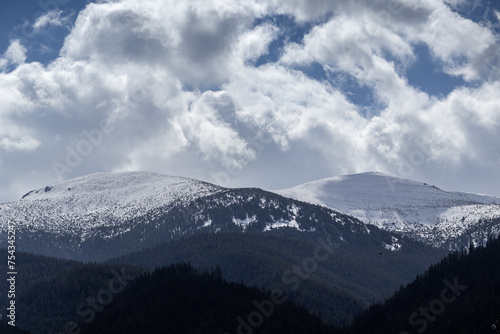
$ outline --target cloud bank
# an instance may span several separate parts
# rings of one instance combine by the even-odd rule
[[[218,0],[167,1],[161,0],[123,0],[93,2],[80,12],[64,43],[58,58],[46,64],[30,62],[21,40],[13,40],[0,57],[0,201],[12,201],[33,187],[96,171],[147,170],[202,179],[227,186],[253,185],[273,189],[292,186],[305,181],[341,174],[377,170],[399,176],[430,182],[447,189],[476,191],[500,196],[500,140],[500,56],[499,37],[490,21],[474,21],[458,13],[459,1],[375,1],[279,0],[238,2]],[[410,79],[408,72],[415,68],[422,71],[437,72],[464,82],[445,94],[431,94]],[[34,29],[68,24],[62,11],[51,10],[34,22]],[[431,62],[423,62],[419,49],[429,50]]]

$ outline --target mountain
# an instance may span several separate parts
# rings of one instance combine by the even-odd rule
[[[263,289],[279,289],[290,300],[301,305],[330,324],[345,325],[369,305],[387,298],[399,287],[410,281],[449,252],[414,240],[419,237],[404,230],[398,232],[397,225],[381,225],[384,229],[369,225],[353,216],[331,209],[317,199],[334,198],[341,203],[328,186],[321,194],[318,187],[311,187],[308,200],[319,204],[309,203],[257,188],[225,188],[199,181],[144,172],[121,173],[98,173],[44,187],[30,192],[17,201],[0,205],[0,244],[4,246],[9,222],[16,224],[16,248],[35,254],[20,253],[19,269],[20,312],[25,312],[27,322],[21,326],[35,333],[37,328],[60,328],[82,300],[99,292],[100,287],[113,279],[114,272],[125,265],[129,268],[144,267],[151,270],[178,262],[190,262],[195,268],[208,269],[220,267],[220,274],[230,282],[236,282]],[[344,211],[353,202],[365,208],[365,215],[373,215],[377,211],[393,209],[403,217],[430,217],[431,210],[488,206],[493,214],[498,204],[487,204],[495,198],[459,193],[448,193],[425,184],[369,173],[345,178],[354,180],[349,187],[338,178],[322,184],[344,183],[343,192],[354,200],[344,200]],[[492,214],[470,226],[483,233],[498,226],[499,220]],[[458,233],[468,220],[464,219],[450,225],[458,231],[454,242],[464,243],[468,236]],[[60,259],[38,260],[40,254],[79,261],[69,261]],[[5,283],[0,283],[0,307],[4,302]],[[81,264],[82,261],[108,261],[108,264]],[[427,223],[430,232],[440,224]],[[0,264],[0,269],[6,272],[6,264]],[[109,319],[116,319],[116,313],[111,313]],[[384,190],[382,180],[391,191]],[[417,226],[413,220],[407,226]],[[444,234],[447,243],[452,240]]]
[[[172,326],[170,333],[200,332],[221,333],[236,333],[240,324],[242,333],[258,332],[287,333],[295,331],[302,333],[343,333],[346,331],[325,327],[318,319],[288,301],[272,308],[268,302],[272,297],[268,291],[247,288],[239,284],[225,282],[221,268],[215,268],[208,272],[201,272],[185,264],[179,264],[146,273],[142,270],[130,267],[102,264],[86,264],[18,252],[19,271],[18,324],[36,334],[59,332],[104,333],[118,333],[139,332],[147,326],[150,333],[164,333],[158,326]],[[454,252],[416,278],[413,282],[401,287],[394,295],[383,302],[377,303],[358,316],[347,329],[347,333],[468,333],[477,334],[490,332],[491,325],[500,319],[500,238],[488,240],[486,247],[471,247],[468,251]],[[1,333],[29,333],[10,326],[0,320]],[[251,326],[249,318],[252,313],[256,324],[262,321],[256,311],[262,314],[264,321],[261,326]],[[195,326],[196,330],[187,330],[182,326]],[[126,281],[121,286],[117,275]],[[263,313],[272,310],[270,317]],[[243,323],[251,327],[245,331]],[[6,255],[6,250],[0,250],[0,254]]]
[[[260,333],[300,333],[300,329],[312,333],[338,333],[335,329],[322,323],[318,317],[310,314],[284,295],[245,286],[238,283],[230,283],[223,279],[221,268],[214,268],[209,271],[200,271],[187,264],[177,264],[149,271],[137,267],[103,264],[88,264],[19,252],[15,258],[19,269],[16,284],[18,293],[16,297],[16,327],[9,326],[5,321],[0,321],[0,333],[40,334],[59,333],[212,333],[236,332],[242,322],[244,329],[256,323],[250,315],[263,311],[264,320],[261,326],[254,327]],[[0,316],[5,319],[7,298],[0,296]],[[5,292],[6,280],[1,280],[0,287]],[[8,256],[6,249],[0,249],[0,255]],[[0,269],[6,270],[6,265],[0,262]],[[19,327],[30,331],[20,331]]]
[[[89,333],[95,334],[176,333],[220,334],[227,333],[249,333],[256,332],[264,334],[277,333],[299,334],[303,333],[332,334],[340,332],[323,324],[320,319],[307,313],[307,311],[288,300],[280,293],[263,292],[234,283],[229,283],[220,278],[216,271],[202,273],[185,264],[177,264],[141,275],[132,282],[91,322],[82,326],[82,334]]]
[[[423,272],[430,264],[438,261],[445,253],[426,245],[409,240],[399,240],[402,246],[398,251],[392,251],[382,248],[381,238],[386,232],[374,229],[370,234],[359,234],[345,235],[343,242],[314,232],[314,238],[304,239],[302,232],[291,230],[275,230],[263,234],[258,232],[204,234],[182,238],[108,261],[114,264],[140,265],[151,269],[172,263],[189,262],[196,268],[207,269],[220,266],[224,277],[230,281],[243,283],[249,286],[281,290],[290,298],[322,318],[327,323],[339,325],[346,324],[369,305],[390,296],[400,285],[412,281],[416,275]],[[318,248],[320,256],[316,259]]]
[[[370,234],[371,230],[359,220],[326,208],[283,197],[276,194],[255,188],[228,189],[200,181],[145,172],[127,172],[123,173],[98,173],[66,181],[29,192],[21,200],[0,205],[0,241],[5,240],[8,222],[16,222],[17,245],[21,250],[56,257],[87,261],[100,261],[150,247],[185,236],[209,233],[234,232],[267,232],[278,229],[289,229],[302,232],[303,238],[311,238],[315,233],[333,235],[339,240],[353,234],[362,236]],[[391,235],[377,236],[372,234],[380,244],[380,248],[398,246]]]
[[[185,205],[198,198],[219,192],[222,188],[208,183],[185,178],[169,176],[147,172],[126,172],[122,173],[98,173],[80,177],[35,190],[24,195],[20,201],[5,204],[0,207],[0,216],[20,223],[23,229],[35,231],[41,229],[46,231],[80,236],[82,241],[97,235],[103,226],[107,227],[108,234],[99,234],[106,239],[117,234],[125,233],[121,222],[145,215],[166,206]]]
[[[448,192],[428,184],[399,178],[376,172],[340,176],[306,183],[289,189],[279,190],[275,192],[286,197],[294,198],[299,200],[324,206],[355,217],[367,224],[372,224],[388,231],[398,232],[417,240],[425,242],[435,247],[443,247],[447,249],[459,249],[473,241],[476,245],[485,243],[489,234],[496,235],[500,234],[500,198],[483,195],[455,192]]]
[[[500,238],[488,240],[486,246],[472,247],[466,252],[455,252],[449,255],[439,263],[432,266],[423,274],[418,276],[416,280],[406,286],[399,289],[393,296],[382,303],[378,303],[356,318],[351,327],[350,333],[365,333],[381,334],[390,333],[467,333],[476,334],[497,332],[491,330],[491,325],[500,322]]]
[[[0,333],[5,334],[30,334],[28,331],[22,330],[17,327],[14,327],[8,324],[8,323],[1,320],[0,321]]]
[[[0,230],[6,231],[8,220],[16,222],[16,245],[21,251],[81,261],[104,261],[116,258],[116,262],[155,268],[178,262],[191,262],[198,268],[222,267],[227,279],[261,288],[282,288],[289,298],[298,302],[330,323],[344,324],[370,304],[390,295],[399,285],[409,282],[419,273],[442,257],[445,252],[363,223],[357,219],[324,207],[295,200],[256,188],[229,189],[194,180],[170,177],[146,172],[127,173],[100,173],[62,182],[33,191],[18,201],[0,205]],[[332,250],[326,254],[317,246],[326,242]]]
[[[111,290],[118,292],[121,288],[120,284],[125,285],[135,277],[143,273],[144,269],[133,266],[97,264],[83,264],[79,262],[48,257],[20,252],[16,252],[16,327],[25,329],[34,334],[59,333],[76,333],[76,331],[64,329],[69,323],[78,321],[80,314],[88,312],[88,304],[92,302],[92,298],[100,300],[103,305],[107,302],[101,298],[101,291],[105,299]],[[1,292],[8,292],[8,282],[3,279],[0,283],[0,314],[6,320],[8,297]],[[7,263],[2,261],[0,265],[2,272],[7,272]],[[6,258],[8,252],[4,249],[0,249],[0,255]],[[80,309],[79,306],[86,306]]]
[[[121,239],[118,243],[124,251],[140,249],[155,237],[150,233],[165,222],[160,217],[176,208],[186,208],[197,199],[220,192],[223,188],[201,181],[146,172],[125,172],[123,173],[98,173],[84,176],[34,190],[23,196],[21,200],[0,205],[0,231],[5,233],[8,221],[16,222],[16,229],[19,236],[18,245],[24,250],[46,255],[79,260],[100,260],[108,255],[98,248],[103,244],[117,244],[106,241]],[[171,228],[168,235],[164,235],[162,239],[169,239],[184,232],[176,225]],[[182,212],[186,217],[176,217],[178,222],[183,219],[188,219],[193,212],[188,210]],[[109,257],[116,255],[117,249],[109,249]]]

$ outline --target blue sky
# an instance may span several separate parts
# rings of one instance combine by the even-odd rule
[[[12,201],[31,189],[65,179],[98,171],[145,170],[197,178],[227,186],[257,186],[269,189],[284,188],[324,177],[373,170],[434,184],[445,189],[486,193],[500,196],[500,144],[499,138],[500,120],[500,6],[498,1],[417,1],[410,7],[404,1],[258,0],[235,2],[216,0],[171,1],[167,0],[121,0],[92,3],[81,0],[55,0],[1,4],[0,20],[0,201]]]
[[[0,14],[0,50],[5,50],[9,47],[9,42],[14,39],[19,39],[27,49],[28,61],[35,61],[47,64],[57,58],[65,38],[74,22],[80,10],[84,8],[88,1],[84,0],[55,1],[26,1],[21,4],[16,2],[6,2],[2,5],[2,10]],[[48,25],[38,32],[33,27],[33,23],[52,10],[59,12],[64,19],[61,25]]]

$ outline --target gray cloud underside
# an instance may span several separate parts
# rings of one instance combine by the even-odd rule
[[[287,187],[309,180],[338,174],[377,170],[403,177],[419,179],[452,189],[480,191],[499,195],[500,142],[499,137],[500,106],[499,43],[493,29],[460,16],[453,10],[461,1],[288,1],[142,1],[122,0],[88,5],[79,15],[56,60],[46,66],[26,60],[26,48],[15,39],[0,58],[0,201],[14,200],[32,187],[100,170],[148,170],[193,177],[230,186],[253,185],[269,188]],[[404,73],[418,60],[414,49],[418,45],[425,45],[442,72],[464,79],[469,84],[441,97],[431,96],[410,84]],[[288,15],[299,25],[313,25],[298,43],[286,39],[277,61],[254,67],[255,61],[267,53],[273,41],[287,33],[271,20],[255,20],[276,15]],[[318,63],[329,77],[348,76],[373,94],[374,104],[368,117],[335,80],[314,79],[299,69]],[[54,12],[38,23],[40,30],[44,25],[57,24],[59,16]]]

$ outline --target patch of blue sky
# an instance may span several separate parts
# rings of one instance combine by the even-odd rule
[[[357,107],[358,111],[363,117],[368,118],[378,115],[380,110],[384,109],[385,105],[376,99],[372,87],[366,85],[361,83],[354,77],[344,72],[328,72],[328,81],[336,88],[342,92],[347,99]]]
[[[371,88],[361,84],[353,77],[345,73],[326,71],[323,65],[317,62],[313,62],[309,64],[293,67],[294,69],[302,72],[310,78],[315,80],[327,82],[340,91],[342,91],[349,100],[357,106],[363,116],[370,117],[377,113],[381,107],[375,100]],[[261,56],[252,64],[257,67],[269,63],[277,62],[280,58],[284,48],[287,44],[292,43],[302,44],[304,38],[314,26],[326,22],[331,15],[329,14],[319,21],[302,23],[298,24],[293,17],[284,15],[269,16],[257,19],[253,24],[256,26],[268,23],[272,24],[279,28],[279,34],[277,38],[270,43],[267,53]]]
[[[257,59],[254,64],[257,67],[269,63],[277,62],[281,56],[281,55],[286,44],[291,43],[300,43],[311,27],[311,25],[299,25],[292,16],[282,15],[278,15],[274,16],[268,16],[259,18],[254,22],[254,26],[258,26],[264,24],[271,24],[275,26],[279,29],[279,33],[276,39],[273,40],[268,47],[268,52]]]
[[[4,53],[9,46],[12,40],[19,40],[27,50],[27,61],[32,62],[36,61],[46,65],[57,57],[71,26],[73,25],[79,11],[83,9],[89,1],[87,0],[74,0],[66,1],[50,0],[42,1],[25,1],[21,2],[11,1],[4,2],[0,11],[0,54]],[[39,31],[34,30],[33,25],[39,17],[46,14],[52,10],[59,10],[63,12],[63,16],[68,18],[65,26],[52,26],[48,25]]]
[[[302,66],[296,66],[293,68],[302,72],[308,76],[310,78],[320,81],[329,81],[328,75],[326,71],[325,70],[323,65],[317,62],[313,62],[309,64]]]
[[[360,85],[352,76],[347,76],[347,79],[342,90],[344,94],[352,104],[356,105],[359,114],[368,119],[369,119],[380,114],[380,111],[387,107],[379,101],[374,97],[373,90],[369,87],[365,85]]]
[[[325,70],[324,66],[316,61],[310,64],[302,66],[294,66],[294,69],[302,72],[310,78],[315,80],[327,82],[330,85],[335,89],[343,93],[348,100],[356,106],[361,115],[367,118],[370,118],[378,114],[380,110],[384,108],[376,99],[373,94],[372,88],[359,82],[356,78],[350,75],[345,72],[332,70]]]
[[[297,23],[293,16],[285,15],[275,15],[262,17],[255,20],[254,27],[264,24],[271,24],[275,26],[279,29],[279,33],[276,39],[271,42],[268,48],[268,52],[257,59],[254,64],[257,67],[269,63],[277,62],[281,56],[284,48],[287,44],[292,43],[301,44],[305,35],[309,33],[313,27],[324,22],[326,22],[331,15],[326,13],[325,16],[313,22],[309,22]]]
[[[377,105],[370,87],[362,84],[354,77],[344,72],[325,70],[324,66],[317,62],[314,62],[307,66],[300,66],[295,68],[305,73],[310,78],[320,81],[326,81],[333,87],[343,92],[348,99],[354,104],[363,108],[371,108]]]
[[[456,88],[467,84],[462,77],[454,76],[448,74],[443,71],[442,64],[433,57],[427,45],[421,43],[413,46],[413,51],[416,57],[415,61],[406,71],[405,75],[409,84],[410,85],[426,93],[431,96],[441,97],[446,96]]]
[[[480,24],[488,26],[494,30],[498,33],[500,33],[500,28],[499,19],[496,14],[496,12],[500,12],[500,1],[496,0],[475,0],[471,1],[465,1],[459,5],[455,8],[450,6],[451,9],[460,15],[473,21]]]

